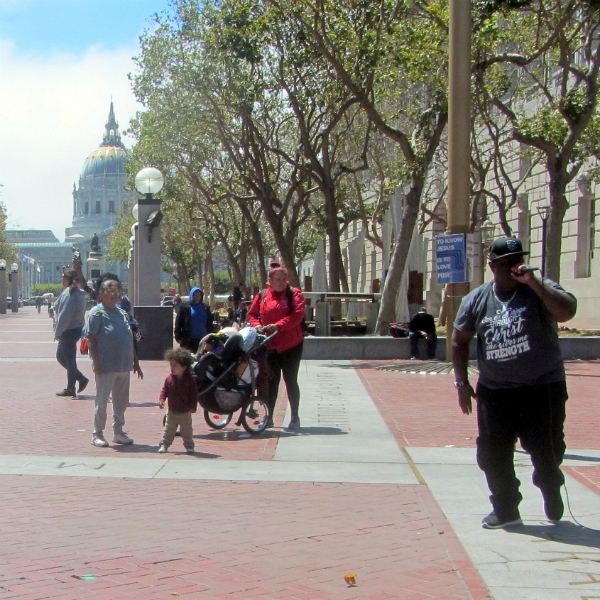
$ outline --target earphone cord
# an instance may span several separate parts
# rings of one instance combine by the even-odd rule
[[[576,517],[574,516],[571,508],[569,494],[565,480],[564,486],[567,503],[568,512],[574,522],[579,526],[584,529],[596,532],[600,532],[600,530],[585,525],[578,521]]]

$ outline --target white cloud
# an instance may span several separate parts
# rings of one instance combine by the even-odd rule
[[[0,40],[0,71],[2,75],[2,93],[0,97],[0,191],[0,199],[8,210],[8,228],[51,229],[63,241],[65,227],[71,226],[73,182],[77,182],[85,159],[101,142],[112,96],[121,132],[128,127],[129,120],[140,107],[135,101],[127,75],[135,69],[131,58],[139,49],[135,47],[109,51],[99,48],[89,48],[84,55],[57,54],[43,58],[17,54],[11,42]],[[125,139],[125,145],[130,146],[131,142]]]

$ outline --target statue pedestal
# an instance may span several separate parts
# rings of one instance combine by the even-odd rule
[[[134,306],[134,317],[139,323],[142,335],[142,340],[137,344],[138,348],[138,356],[140,360],[164,360],[164,354],[166,350],[173,348],[173,307],[151,306]]]

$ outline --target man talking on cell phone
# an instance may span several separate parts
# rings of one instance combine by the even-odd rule
[[[521,240],[513,237],[500,237],[492,243],[489,255],[489,266],[493,274],[493,281],[484,284],[464,297],[455,320],[452,341],[452,359],[459,405],[463,413],[469,415],[472,410],[472,397],[477,399],[477,464],[485,473],[491,496],[492,512],[482,520],[482,526],[489,530],[522,524],[518,506],[522,498],[519,489],[520,483],[515,474],[513,458],[515,444],[519,439],[524,450],[529,453],[534,468],[532,481],[542,492],[545,514],[550,521],[558,522],[565,512],[560,490],[565,478],[560,468],[565,450],[564,425],[567,394],[564,365],[558,341],[557,323],[568,321],[575,316],[577,305],[575,297],[525,263],[524,256],[530,253],[523,250]],[[470,340],[476,335],[479,376],[476,390],[469,384],[467,367]]]

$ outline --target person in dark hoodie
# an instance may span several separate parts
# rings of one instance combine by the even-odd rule
[[[213,333],[213,327],[212,314],[208,305],[202,303],[204,295],[200,287],[192,287],[190,294],[190,302],[182,305],[175,322],[175,338],[181,347],[188,349],[193,353],[197,352],[200,340],[209,333]]]

